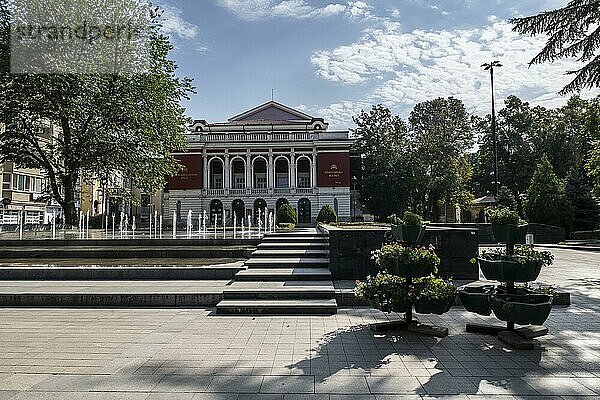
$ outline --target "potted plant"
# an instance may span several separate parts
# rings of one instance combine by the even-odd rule
[[[415,284],[415,289],[413,294],[415,309],[416,312],[422,314],[434,314],[441,315],[447,312],[454,305],[456,296],[456,289],[451,280],[447,280],[430,276],[419,280]]]
[[[553,296],[546,294],[525,293],[518,291],[515,293],[503,293],[499,291],[490,297],[490,305],[496,317],[502,321],[513,322],[520,325],[542,325],[548,317],[552,308]]]
[[[357,297],[368,301],[372,307],[385,312],[406,312],[410,306],[407,287],[404,279],[397,276],[391,275],[385,272],[381,272],[374,277],[368,276],[366,281],[357,281],[355,291]]]
[[[391,215],[389,219],[392,225],[392,233],[395,239],[401,242],[412,243],[420,242],[425,232],[425,225],[421,216],[420,216],[407,210],[404,214],[402,220],[395,215]]]
[[[492,231],[495,238],[498,243],[512,244],[517,243],[523,243],[525,239],[526,229],[526,225],[519,226],[520,220],[519,215],[515,212],[507,208],[498,208],[489,211],[489,218],[492,225]]]
[[[464,308],[468,311],[483,315],[489,316],[491,313],[490,303],[489,298],[494,289],[494,285],[485,285],[483,286],[465,286],[458,289],[459,298]]]
[[[535,251],[532,246],[517,246],[514,251],[514,255],[510,256],[506,255],[505,251],[484,251],[479,258],[479,265],[484,276],[489,280],[494,280],[502,282],[524,282],[535,281],[538,277],[543,267],[551,265],[554,259],[552,253],[545,251]]]
[[[416,248],[411,248],[397,243],[383,245],[381,249],[373,252],[373,259],[380,269],[386,271],[391,274],[407,278],[417,278],[426,276],[437,273],[437,267],[440,263],[440,259],[435,253],[433,246]]]

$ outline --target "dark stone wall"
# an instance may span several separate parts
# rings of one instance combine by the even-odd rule
[[[378,272],[377,266],[371,259],[371,251],[379,249],[386,240],[385,235],[390,230],[380,229],[330,229],[329,233],[330,255],[330,267],[334,279],[354,280],[359,279],[365,279],[367,275],[372,275]],[[478,279],[479,273],[478,268],[470,263],[471,259],[477,257],[478,251],[478,233],[477,228],[455,228],[430,226],[426,232],[423,244],[433,244],[437,248],[436,252],[442,261],[438,271],[441,276],[457,279]]]

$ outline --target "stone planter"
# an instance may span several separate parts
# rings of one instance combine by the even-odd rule
[[[441,315],[449,311],[454,304],[455,298],[432,299],[424,297],[421,297],[415,301],[414,307],[416,312],[420,314],[434,314]]]
[[[409,243],[416,243],[421,241],[425,232],[425,226],[415,226],[395,225],[391,225],[392,233],[394,237],[397,241]]]
[[[494,288],[491,284],[484,286],[469,286],[463,287],[458,290],[460,300],[462,304],[467,311],[476,313],[480,315],[490,316],[491,310],[489,302],[489,298]]]
[[[497,294],[490,297],[490,305],[496,317],[502,321],[513,322],[519,325],[542,325],[548,317],[552,308],[553,296],[542,294]]]
[[[401,263],[395,259],[389,272],[391,274],[406,278],[417,278],[429,276],[434,270],[434,266],[427,266],[415,264],[407,264]]]
[[[521,226],[506,224],[500,225],[492,224],[492,231],[495,239],[497,243],[511,244],[524,243],[526,234],[526,225]]]
[[[526,282],[535,281],[538,277],[541,271],[542,266],[541,262],[526,260],[522,262],[517,261],[517,258],[513,257],[513,259],[506,259],[506,258],[494,260],[478,259],[480,268],[486,279],[504,282]]]

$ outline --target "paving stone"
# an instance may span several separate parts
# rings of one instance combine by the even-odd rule
[[[443,395],[474,394],[477,392],[477,388],[467,377],[455,377],[444,373],[440,373],[427,378],[425,377],[417,378],[422,385],[427,394],[432,395]]]
[[[426,394],[417,377],[366,377],[371,393],[376,394]]]
[[[315,382],[315,389],[316,393],[345,394],[370,394],[370,391],[366,381],[365,377],[345,376],[329,376],[323,380]]]
[[[314,393],[315,389],[315,381],[313,376],[265,376],[260,390],[261,393]]]
[[[591,396],[596,395],[596,393],[574,379],[570,378],[552,377],[536,377],[534,378],[523,378],[523,381],[530,385],[533,388],[541,395],[575,396]]]
[[[470,378],[471,382],[478,388],[478,393],[485,395],[539,395],[539,393],[521,379],[519,378],[486,379],[476,378]]]
[[[262,384],[263,376],[214,376],[206,391],[208,392],[253,393],[258,393]]]
[[[178,375],[165,375],[152,390],[154,392],[163,392],[167,393],[182,392],[204,392],[207,388],[212,380],[212,376],[186,375]]]

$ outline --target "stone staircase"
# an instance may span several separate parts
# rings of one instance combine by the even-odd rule
[[[325,314],[329,315],[337,313],[337,304],[329,266],[328,238],[312,228],[294,230],[290,232],[270,234],[266,236],[244,265],[248,268],[237,273],[232,284],[223,293],[223,299],[217,306],[217,314]]]

